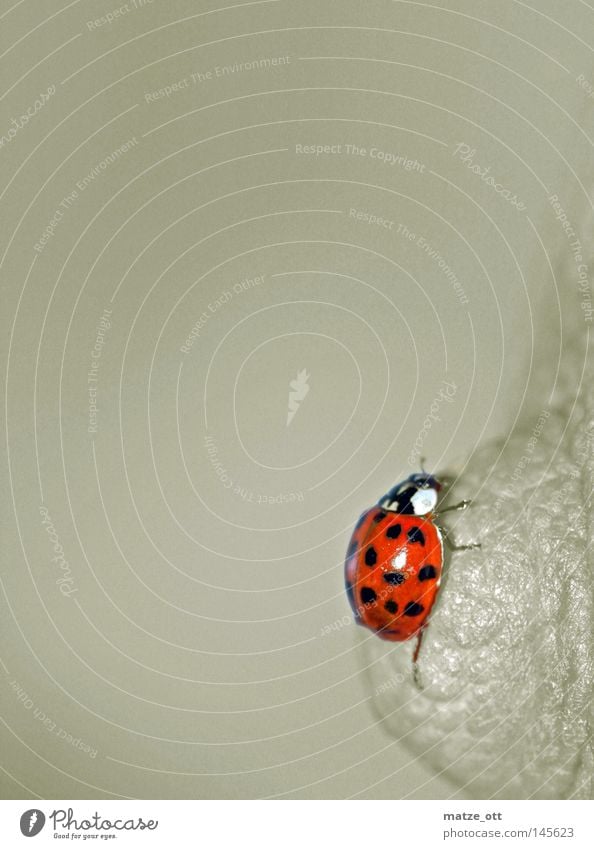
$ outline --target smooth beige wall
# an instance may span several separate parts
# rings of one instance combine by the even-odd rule
[[[380,723],[363,669],[362,632],[353,625],[343,589],[342,559],[358,514],[425,457],[429,469],[458,468],[475,448],[541,407],[554,385],[562,333],[583,334],[588,324],[590,270],[574,258],[563,214],[587,253],[592,197],[593,10],[581,2],[350,2],[269,0],[229,4],[161,0],[15,5],[5,0],[2,11],[2,204],[3,354],[7,363],[7,434],[1,609],[2,792],[5,797],[328,797],[447,798],[457,789]]]

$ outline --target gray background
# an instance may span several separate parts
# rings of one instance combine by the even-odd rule
[[[549,395],[562,345],[560,332],[585,332],[575,260],[547,197],[555,193],[583,241],[591,226],[592,100],[577,77],[594,84],[592,54],[593,10],[584,3],[540,2],[248,2],[217,8],[210,3],[154,0],[91,29],[88,22],[114,11],[114,3],[2,4],[2,135],[52,85],[56,93],[0,147],[4,356],[7,368],[1,612],[2,793],[4,797],[306,797],[445,798],[457,788],[381,725],[363,669],[362,633],[352,624],[343,591],[342,560],[352,525],[362,509],[418,465],[408,460],[444,380],[456,387],[420,440],[429,468],[458,467],[485,439],[505,433]],[[98,361],[96,432],[89,432],[89,373],[101,315],[111,310]],[[455,151],[461,144],[526,206],[520,211],[470,169]],[[289,383],[305,368],[310,389],[288,427]],[[73,197],[78,182],[132,137],[137,141]],[[284,63],[217,76],[216,68],[287,56]],[[67,565],[58,561],[39,508],[47,509]],[[64,213],[41,253],[34,248],[57,209]],[[387,227],[355,219],[351,209],[394,222]],[[299,145],[333,145],[335,153],[301,154]],[[419,162],[415,171],[386,161],[386,154]],[[461,283],[463,299],[439,265],[440,257]],[[202,326],[187,353],[180,350],[203,314]],[[150,101],[150,95],[183,79],[183,87]],[[235,284],[258,276],[264,280],[238,292]]]

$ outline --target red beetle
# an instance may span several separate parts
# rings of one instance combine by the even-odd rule
[[[405,641],[416,635],[418,639],[413,658],[415,680],[418,684],[417,662],[423,631],[426,626],[440,586],[443,566],[443,542],[448,543],[455,550],[479,547],[478,545],[455,546],[450,544],[446,533],[436,522],[440,514],[452,510],[466,509],[470,502],[466,501],[444,509],[439,515],[435,510],[442,484],[432,475],[423,472],[414,474],[394,487],[373,507],[362,514],[351,537],[345,561],[345,579],[347,594],[357,622],[373,631],[384,640]]]

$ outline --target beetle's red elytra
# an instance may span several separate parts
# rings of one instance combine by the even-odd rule
[[[351,536],[345,562],[345,581],[347,594],[357,622],[373,631],[382,639],[392,641],[405,641],[417,635],[418,641],[413,657],[413,665],[417,662],[423,630],[426,626],[438,593],[442,575],[444,542],[448,542],[447,533],[438,525],[436,507],[442,484],[432,475],[423,472],[414,474],[394,487],[373,507],[362,514]],[[442,511],[466,508],[470,502],[464,501]],[[450,546],[459,550],[478,546]]]

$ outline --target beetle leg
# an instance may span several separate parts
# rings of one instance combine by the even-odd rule
[[[413,672],[413,680],[415,685],[419,690],[423,690],[423,686],[421,678],[419,665],[418,662],[418,658],[422,641],[423,633],[422,628],[417,637],[417,642],[412,660]]]
[[[481,543],[476,543],[459,546],[452,542],[447,531],[443,527],[439,527],[445,543],[451,551],[467,550],[481,548]],[[447,507],[439,512],[436,517],[438,517],[445,513],[453,511],[461,511],[466,509],[471,505],[472,501],[468,499],[465,499],[454,505]]]
[[[457,545],[450,540],[448,533],[442,530],[442,534],[444,541],[448,548],[452,551],[459,551],[466,550],[477,549],[482,547],[481,543],[476,543],[461,545]]]
[[[439,515],[446,512],[455,511],[461,511],[466,509],[472,504],[471,500],[462,500],[462,501],[454,505],[445,508],[439,511]]]

